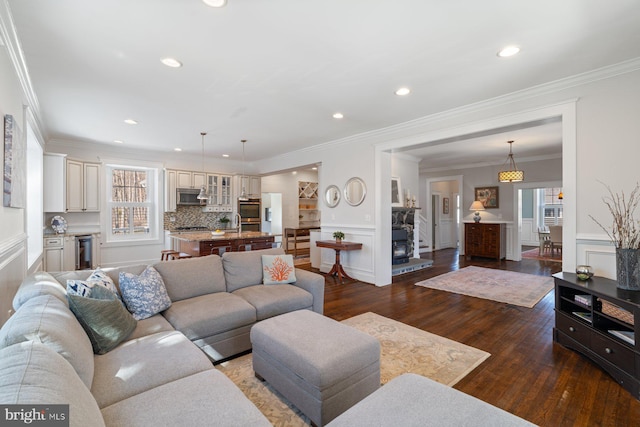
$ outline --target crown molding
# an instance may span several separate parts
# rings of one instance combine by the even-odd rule
[[[42,118],[40,104],[32,85],[26,62],[14,23],[10,8],[7,0],[3,0],[0,4],[0,40],[4,43],[11,62],[16,72],[23,94],[25,98],[35,125],[38,129],[34,131],[46,140],[47,134]]]

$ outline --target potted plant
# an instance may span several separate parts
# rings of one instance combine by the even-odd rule
[[[229,225],[230,219],[225,215],[218,219],[221,225],[221,228],[225,228],[224,229],[228,228],[228,223]]]
[[[635,187],[628,197],[623,193],[613,193],[609,186],[605,186],[609,194],[602,199],[613,217],[613,221],[611,227],[605,227],[597,220],[593,216],[589,215],[607,234],[616,248],[616,266],[617,286],[622,289],[640,291],[640,221],[636,220],[635,211],[640,201],[640,184],[636,183]]]
[[[334,239],[335,237],[336,243],[341,243],[342,239],[346,236],[345,235],[343,232],[339,231],[335,231],[333,234]]]

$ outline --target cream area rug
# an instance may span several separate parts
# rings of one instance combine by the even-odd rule
[[[341,323],[349,325],[378,339],[381,345],[381,380],[383,384],[395,377],[404,373],[411,372],[425,376],[451,387],[491,355],[486,352],[370,312],[345,320]],[[262,412],[274,426],[300,426],[309,425],[310,421],[266,382],[262,382],[255,378],[250,354],[217,365],[217,368],[227,375]]]
[[[466,295],[525,307],[532,308],[554,287],[553,277],[540,276],[508,271],[470,266],[416,283],[416,285]]]

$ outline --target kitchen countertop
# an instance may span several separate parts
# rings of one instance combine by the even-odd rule
[[[173,233],[169,234],[169,237],[183,241],[199,241],[222,240],[232,240],[262,237],[271,237],[278,236],[281,234],[276,234],[252,231],[239,233],[237,232],[227,232],[223,235],[212,235],[212,233],[208,231],[199,231],[195,232],[189,232]]]

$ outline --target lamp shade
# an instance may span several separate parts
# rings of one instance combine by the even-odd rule
[[[510,170],[508,171],[502,171],[498,173],[498,178],[499,182],[520,182],[524,180],[524,172],[520,170]]]
[[[474,201],[471,205],[469,209],[471,211],[476,211],[485,210],[483,203],[480,201]]]

